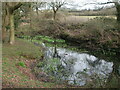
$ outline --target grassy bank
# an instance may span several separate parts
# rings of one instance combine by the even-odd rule
[[[57,85],[54,83],[39,81],[35,76],[32,71],[32,66],[31,66],[32,64],[37,62],[43,54],[42,52],[42,48],[40,47],[35,46],[35,45],[30,42],[29,42],[22,40],[17,39],[15,44],[14,45],[4,44],[3,45],[2,50],[3,48],[2,56],[3,54],[2,59],[2,65],[3,63],[2,68],[3,68],[2,71],[3,71],[2,75],[3,81],[2,86],[3,84],[3,88],[46,88],[55,87],[53,88],[58,87],[64,87],[60,85]]]

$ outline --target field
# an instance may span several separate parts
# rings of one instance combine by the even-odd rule
[[[60,19],[61,22],[67,24],[80,24],[88,21],[97,17],[102,17],[115,18],[116,20],[116,17],[114,16],[75,16],[71,15],[73,16],[67,16]]]

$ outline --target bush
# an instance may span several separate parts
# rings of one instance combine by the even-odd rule
[[[22,67],[26,67],[25,63],[21,61],[21,62],[18,63],[18,65]]]
[[[92,19],[89,21],[83,24],[86,24],[82,27],[85,29],[90,30],[99,30],[97,31],[105,30],[114,30],[115,29],[116,21],[114,18],[98,17],[97,17],[93,19]]]
[[[110,32],[111,31],[116,30],[115,24],[116,26],[116,20],[113,18],[99,17],[95,17],[97,18],[92,19],[89,21],[83,24],[81,28],[82,30],[81,29],[81,34],[79,35],[83,34],[83,36],[87,36],[88,38],[88,36],[92,38],[92,37],[103,38],[107,35],[106,34]]]

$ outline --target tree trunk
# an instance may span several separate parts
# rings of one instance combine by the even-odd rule
[[[36,7],[36,12],[38,18],[39,15],[39,11],[38,7]]]
[[[5,27],[6,27],[5,22],[6,12],[5,8],[1,11],[3,12],[2,17],[2,41],[4,44],[5,38],[5,30],[6,32]],[[1,4],[5,7],[5,3]]]
[[[117,14],[116,13],[117,19],[117,29],[120,30],[120,4],[119,3],[115,3]]]
[[[6,26],[10,25],[9,24],[9,13],[6,3],[1,4],[3,5],[2,13],[3,11],[2,18],[2,42],[4,43],[5,42],[6,34]]]
[[[29,7],[29,11],[30,23],[30,29],[32,29],[32,4],[30,4]]]
[[[2,31],[2,42],[4,43],[5,42],[6,32],[5,26],[3,24]]]
[[[2,19],[2,41],[4,44],[5,40],[6,32],[6,28],[5,17],[7,16],[3,16]]]
[[[56,41],[56,36],[54,42],[55,48],[54,49],[54,53],[53,57],[57,57],[58,56],[57,52]],[[54,18],[54,24],[56,20],[56,11],[54,11],[53,20]]]
[[[116,3],[115,6],[116,6],[117,16],[116,14],[117,18],[118,23],[120,23],[120,4]]]
[[[56,19],[56,11],[54,11],[54,13],[53,18],[55,22]]]
[[[10,25],[9,24],[9,14],[4,14],[2,17],[2,41],[4,44],[6,37],[6,30],[7,32],[6,26]]]
[[[2,32],[3,30],[2,35],[3,41],[4,41],[6,30],[6,25],[7,27],[9,23],[10,25],[10,31],[9,42],[10,44],[14,44],[15,40],[15,36],[13,35],[15,35],[14,28],[14,11],[18,9],[22,4],[23,3],[17,2],[4,2],[3,5],[3,27]]]
[[[14,17],[13,13],[9,15],[10,19],[10,39],[9,43],[12,45],[13,45],[15,41],[15,38],[14,33],[15,35],[14,30]]]

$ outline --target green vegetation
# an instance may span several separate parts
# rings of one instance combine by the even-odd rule
[[[27,67],[26,66],[24,62],[19,62],[18,65],[23,67]]]
[[[34,37],[26,36],[21,36],[21,38],[25,39],[32,40],[32,42],[35,42],[35,40],[40,40],[38,41],[44,42],[53,43],[55,40],[55,39],[52,38],[48,36],[43,36],[39,35]],[[65,43],[65,40],[57,39],[56,39],[56,42],[59,43]]]
[[[49,70],[51,72],[46,72],[49,73],[55,71],[56,71],[56,67],[61,64],[60,60],[56,58],[52,59],[51,59],[47,62],[46,63],[47,67],[46,65],[46,70],[45,71]],[[50,65],[47,65],[48,64]]]
[[[40,36],[36,36],[32,38],[33,37],[27,36],[23,36],[19,37],[30,42],[35,43],[33,42],[40,44],[42,44],[44,42],[46,46],[50,47],[54,47],[56,45],[54,43],[55,39],[51,37],[47,36],[43,36],[39,35]],[[68,44],[64,42],[66,41],[62,39],[56,39],[56,44],[57,42],[56,47],[68,48],[67,49],[75,51],[84,52],[89,52],[85,49],[78,49],[77,47],[66,45]]]
[[[25,40],[23,40],[17,39],[16,44],[15,42],[15,47],[14,45],[12,46],[8,44],[3,44],[3,51],[2,56],[3,54],[2,61],[2,74],[3,84],[3,88],[9,87],[10,88],[20,88],[24,87],[31,88],[38,88],[36,87],[43,88],[56,87],[60,87],[60,85],[55,84],[57,83],[52,83],[46,82],[46,83],[42,81],[36,80],[33,72],[31,71],[33,71],[30,66],[33,62],[38,62],[34,59],[40,59],[41,55],[43,55],[42,50],[41,52],[42,48],[36,46],[32,43]],[[33,66],[32,68],[34,68]]]
[[[47,2],[30,2],[32,3],[26,2],[4,2],[2,6],[2,33],[2,37],[3,45],[2,49],[3,79],[3,88],[9,87],[18,88],[26,87],[24,88],[43,88],[48,87],[46,88],[53,87],[67,87],[64,85],[59,85],[52,81],[52,79],[48,80],[50,78],[40,78],[36,77],[42,74],[40,73],[44,73],[43,76],[52,72],[56,71],[56,66],[62,66],[58,59],[50,59],[48,63],[44,61],[44,53],[45,49],[40,44],[45,43],[46,46],[50,47],[54,47],[59,48],[57,47],[66,48],[72,50],[72,51],[85,52],[89,53],[103,59],[111,61],[116,65],[115,69],[117,70],[120,63],[120,54],[119,56],[120,50],[120,4],[117,2],[111,2],[115,4],[114,7],[108,8],[108,9],[103,7],[101,8],[97,7],[97,10],[89,10],[77,11],[72,8],[68,9],[66,7],[60,8],[67,2],[58,1],[49,3]],[[107,83],[110,84],[103,87],[114,87],[112,86],[119,87],[119,77],[116,76],[117,74],[113,72],[114,74],[110,81]],[[50,70],[48,71],[43,72],[39,67],[45,67]],[[87,87],[98,87],[92,84]],[[48,9],[45,7],[51,7],[52,9]],[[62,75],[62,71],[58,72]],[[94,82],[99,82],[98,80]],[[45,8],[44,10],[41,8]],[[65,83],[60,82],[63,84]]]
[[[66,40],[66,42],[70,42],[68,43],[78,47],[78,48],[82,48],[86,49],[85,48],[89,51],[94,51],[95,53],[99,52],[97,53],[110,57],[110,56],[112,57],[116,57],[115,54],[116,56],[119,52],[120,39],[119,41],[120,35],[118,29],[116,27],[117,23],[116,25],[116,20],[114,18],[98,17],[96,18],[95,18],[89,21],[82,24],[76,24],[72,26],[72,24],[69,28],[69,30],[63,31],[65,32],[60,35],[63,37],[61,38]],[[72,29],[75,28],[75,30]],[[96,23],[98,24],[95,24]]]
[[[23,40],[17,39],[16,44],[11,46],[12,45],[6,44],[8,43],[4,44],[3,45],[3,49],[2,47],[3,51],[2,54],[4,58],[4,56],[7,57],[5,56],[12,57],[17,57],[21,58],[22,57],[26,57],[32,59],[37,58],[41,58],[39,57],[43,54],[42,53],[41,47],[38,47],[33,44],[32,43],[25,40]]]
[[[60,59],[56,58],[53,58],[42,62],[39,62],[37,65],[38,69],[38,71],[41,67],[43,71],[48,75],[49,75],[52,80],[55,80],[53,81],[59,84],[62,84],[66,82],[64,81],[59,77],[62,76],[64,75],[62,74],[66,74],[66,70],[65,72],[63,65],[62,67]],[[39,73],[39,72],[36,71],[36,73],[40,74]],[[58,76],[55,76],[55,72],[57,75]],[[64,84],[67,85],[67,84],[68,83]],[[36,68],[36,70],[37,70],[37,69]],[[62,81],[61,82],[61,80],[62,80]]]

